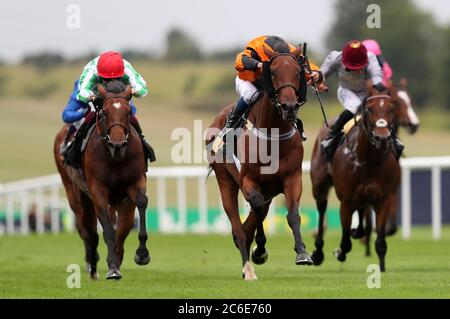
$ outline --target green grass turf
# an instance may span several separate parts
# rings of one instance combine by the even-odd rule
[[[368,275],[366,271],[369,264],[377,263],[377,256],[365,257],[363,247],[358,241],[353,241],[353,250],[343,265],[332,256],[332,250],[339,244],[340,232],[329,232],[326,237],[325,248],[325,263],[319,267],[295,266],[294,261],[295,255],[292,249],[293,242],[290,235],[268,236],[269,259],[267,264],[255,267],[258,280],[254,282],[244,282],[241,278],[240,256],[230,236],[210,235],[171,235],[151,234],[148,245],[153,260],[146,266],[136,266],[133,261],[133,255],[138,243],[136,233],[131,233],[127,241],[124,262],[121,269],[124,278],[120,281],[106,281],[105,243],[100,243],[101,260],[99,264],[100,280],[96,282],[90,281],[87,273],[82,272],[81,289],[70,289],[66,287],[66,265],[74,263],[84,265],[82,244],[77,234],[43,235],[0,237],[0,298],[450,298],[450,227],[443,230],[443,240],[432,241],[430,228],[415,228],[409,241],[402,240],[399,234],[388,240],[387,272],[381,275],[381,289],[369,289],[366,284]],[[307,233],[305,238],[310,253],[314,245],[311,234]]]

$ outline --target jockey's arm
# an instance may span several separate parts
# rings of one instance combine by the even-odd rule
[[[79,101],[86,103],[90,101],[95,97],[94,90],[98,82],[98,78],[96,70],[97,66],[96,65],[96,58],[87,64],[84,68],[80,77],[79,82],[79,88],[78,93],[76,97]]]
[[[236,56],[235,65],[235,69],[238,71],[243,71],[248,70],[255,71],[259,66],[260,62],[252,57],[251,55],[251,51],[247,48],[246,50],[240,53]]]
[[[374,87],[379,85],[382,81],[383,77],[383,72],[381,68],[375,55],[369,52],[368,55],[368,60],[369,60],[367,68],[369,75],[369,77]]]
[[[132,89],[132,93],[134,97],[141,98],[139,97],[144,97],[148,94],[148,90],[146,82],[143,78],[133,67],[128,61],[124,60],[125,72],[125,76],[127,76]]]

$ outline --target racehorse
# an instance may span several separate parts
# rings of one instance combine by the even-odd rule
[[[311,176],[313,187],[313,193],[319,213],[319,225],[315,245],[316,249],[311,256],[315,265],[320,265],[323,261],[323,225],[329,191],[334,185],[337,196],[340,201],[340,214],[342,230],[340,249],[335,251],[335,255],[340,262],[345,261],[346,255],[351,249],[351,221],[354,210],[365,211],[369,206],[374,208],[376,215],[376,227],[377,231],[376,250],[379,258],[380,270],[385,272],[385,258],[387,247],[385,237],[386,233],[385,228],[387,219],[392,209],[393,204],[400,181],[400,167],[393,149],[392,132],[395,126],[395,114],[396,106],[389,91],[380,93],[369,86],[369,97],[362,103],[361,118],[351,129],[345,137],[343,142],[337,149],[331,163],[327,164],[320,150],[320,142],[327,133],[327,128],[322,128],[315,142],[311,163]]]
[[[416,113],[410,96],[407,90],[407,82],[405,78],[402,77],[398,85],[392,84],[389,88],[391,92],[393,102],[396,106],[394,112],[396,121],[395,126],[395,131],[398,131],[399,127],[403,127],[406,128],[409,134],[415,134],[419,126],[420,122],[419,118]],[[352,237],[356,239],[364,236],[363,241],[366,246],[366,256],[370,256],[370,239],[372,231],[372,207],[367,207],[364,211],[358,210],[359,220],[359,224],[357,228],[352,230]],[[395,199],[393,197],[392,209],[388,218],[386,229],[386,235],[389,236],[395,234],[397,229],[397,212],[398,194]]]
[[[97,250],[99,238],[97,231],[97,217],[101,224],[103,229],[103,236],[108,248],[107,260],[109,270],[106,279],[118,279],[122,277],[120,270],[124,252],[124,242],[134,223],[135,208],[138,208],[140,221],[138,238],[140,242],[134,259],[137,264],[142,265],[149,264],[150,256],[146,247],[147,235],[146,230],[145,213],[148,202],[146,194],[146,165],[140,139],[134,128],[130,124],[131,108],[129,104],[131,97],[131,86],[126,86],[120,81],[114,80],[106,83],[105,87],[99,84],[98,90],[103,99],[103,105],[96,110],[95,116],[96,120],[95,127],[89,139],[81,158],[81,169],[76,169],[65,164],[59,152],[59,146],[63,140],[68,129],[68,124],[57,134],[54,144],[54,153],[55,161],[66,191],[70,206],[76,217],[76,226],[85,246],[86,254],[85,258],[90,270],[91,279],[98,279],[97,264],[99,258]]]
[[[213,159],[209,159],[210,165],[216,175],[224,209],[231,223],[233,238],[242,258],[243,276],[244,280],[253,280],[257,279],[253,266],[249,261],[250,246],[255,238],[256,245],[251,254],[254,264],[262,264],[267,261],[268,255],[265,245],[266,241],[263,224],[273,197],[281,193],[285,195],[287,210],[287,221],[293,233],[296,255],[295,264],[300,265],[311,265],[312,261],[306,250],[300,231],[301,220],[299,213],[299,205],[302,192],[302,172],[303,148],[301,136],[295,125],[296,115],[301,104],[299,90],[306,82],[298,61],[302,50],[298,49],[292,53],[277,53],[265,50],[270,61],[265,63],[263,72],[269,80],[260,99],[252,106],[244,129],[237,137],[236,147],[241,150],[236,157],[240,159],[240,172],[233,162],[227,161],[228,155],[218,152]],[[226,115],[234,105],[229,105],[220,112],[211,125],[206,140],[206,145],[211,145],[216,136],[212,132],[217,132],[224,126]],[[279,150],[278,158],[271,157],[272,162],[276,162],[278,169],[263,173],[265,165],[257,148],[274,153],[274,143]],[[240,189],[245,199],[251,206],[250,214],[242,225],[238,209],[238,193]],[[271,134],[264,134],[264,128],[270,129]],[[257,154],[255,161],[246,160]],[[247,140],[257,142],[254,144],[246,143]],[[233,139],[227,137],[227,142]],[[271,142],[266,145],[262,142]]]

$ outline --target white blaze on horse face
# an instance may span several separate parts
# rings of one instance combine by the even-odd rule
[[[376,126],[379,128],[384,128],[388,126],[388,124],[386,120],[384,119],[378,119],[376,122]]]
[[[115,102],[114,104],[113,102],[113,107],[117,109],[120,109],[122,105],[121,104],[120,102]]]
[[[397,95],[406,103],[407,107],[407,113],[410,120],[411,124],[416,125],[417,125],[421,122],[420,121],[412,106],[411,100],[410,99],[408,95],[405,91],[400,90],[400,91],[397,92]]]
[[[384,106],[384,102],[383,98],[380,102],[380,107],[383,107]]]

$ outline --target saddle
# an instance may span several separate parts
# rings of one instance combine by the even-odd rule
[[[64,158],[64,162],[66,165],[70,165],[76,168],[81,168],[81,155],[85,149],[88,141],[95,127],[95,112],[91,112],[86,115],[85,120],[81,126],[73,135],[68,143],[67,149],[65,153],[63,154]]]

